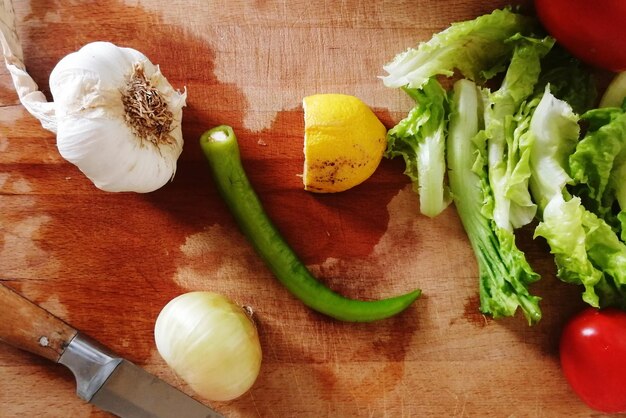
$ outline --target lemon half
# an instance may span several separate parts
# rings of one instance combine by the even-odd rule
[[[325,193],[341,192],[360,184],[371,176],[379,165],[386,147],[386,128],[368,106],[356,97],[342,94],[318,94],[303,98],[305,132],[304,137],[304,162],[303,181],[305,190],[312,192]]]

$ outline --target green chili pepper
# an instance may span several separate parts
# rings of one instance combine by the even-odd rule
[[[300,260],[281,235],[267,215],[258,197],[253,189],[241,164],[240,154],[236,136],[230,126],[223,125],[205,132],[200,139],[200,145],[208,161],[219,191],[226,202],[240,228],[277,279],[294,295],[310,308],[339,320],[357,322],[368,322],[387,318],[399,313],[409,306],[422,293],[419,289],[403,295],[386,299],[371,301],[349,299],[333,291],[317,280]]]

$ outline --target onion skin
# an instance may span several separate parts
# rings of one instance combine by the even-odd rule
[[[200,396],[212,401],[226,401],[234,399],[242,395],[252,387],[260,371],[262,352],[256,327],[244,309],[223,296],[212,292],[199,291],[182,294],[171,300],[162,310],[156,320],[154,334],[158,352],[175,373],[188,384]]]

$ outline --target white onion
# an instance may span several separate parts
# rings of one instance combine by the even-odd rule
[[[209,400],[224,401],[236,398],[244,394],[254,383],[260,371],[262,355],[260,343],[256,327],[246,312],[227,298],[215,293],[197,291],[183,294],[173,299],[163,308],[155,323],[155,339],[158,352],[175,373],[190,385],[197,394]]]

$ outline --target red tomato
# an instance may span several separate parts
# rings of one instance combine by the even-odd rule
[[[598,310],[593,308],[587,308],[570,320],[564,329],[560,342],[560,355],[562,368],[566,378],[577,395],[590,407],[601,412],[613,413],[626,411],[626,312],[613,309]]]
[[[575,56],[588,63],[595,66],[617,72],[626,70],[626,0],[535,0],[536,13],[546,29],[558,42]]]

